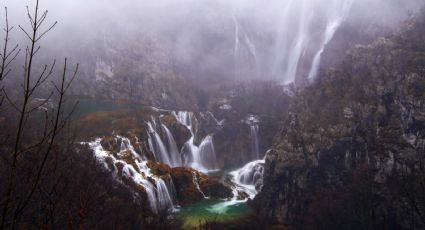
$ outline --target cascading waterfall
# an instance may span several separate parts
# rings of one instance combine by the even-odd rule
[[[230,172],[229,174],[233,183],[234,184],[232,188],[233,198],[229,200],[213,205],[206,209],[211,213],[222,214],[227,212],[230,206],[236,205],[241,203],[245,203],[248,199],[254,199],[258,192],[262,188],[263,174],[265,159],[251,162],[246,165],[240,169]],[[245,193],[249,197],[242,200],[238,198],[240,193]]]
[[[191,134],[190,138],[184,145],[182,149],[182,154],[185,155],[185,165],[204,172],[215,170],[217,169],[215,149],[214,148],[213,139],[211,134],[204,138],[199,147],[195,145],[194,141],[195,137],[195,132],[194,127],[192,122],[196,119],[193,114],[193,113],[185,111],[181,111],[177,112],[173,112],[173,114],[179,122],[183,125],[187,127]]]
[[[263,181],[263,174],[265,161],[264,159],[258,160],[250,162],[243,167],[230,173],[232,177],[232,181],[240,187],[235,189],[241,190],[247,193],[251,197],[249,198],[254,198],[258,191],[261,189]]]
[[[257,161],[250,162],[240,169],[233,172],[235,179],[239,184],[250,185],[255,185],[261,182],[262,178],[265,161],[266,160],[255,160]]]
[[[172,179],[157,176],[153,174],[148,166],[147,156],[139,155],[129,139],[122,136],[115,136],[115,143],[119,144],[119,153],[114,153],[104,150],[101,144],[102,139],[100,137],[93,142],[87,143],[94,152],[96,158],[103,162],[104,166],[116,174],[116,178],[121,181],[126,178],[143,187],[151,209],[155,212],[167,209],[173,209],[174,205],[173,201],[176,195]],[[146,123],[148,127],[148,144],[155,157],[156,161],[174,166],[179,166],[183,165],[181,155],[186,152],[188,156],[184,165],[191,167],[200,171],[207,172],[217,169],[216,156],[212,135],[207,135],[198,146],[194,144],[197,122],[192,112],[172,112],[176,119],[190,131],[191,136],[182,149],[181,154],[178,150],[177,145],[171,132],[159,119],[152,119]],[[254,198],[258,190],[262,185],[262,176],[264,160],[257,160],[247,164],[242,168],[230,173],[233,191],[233,198],[210,207],[213,212],[223,212],[229,207],[236,204],[246,202],[247,198],[242,200],[238,197],[242,193],[248,194],[248,198]],[[258,126],[259,120],[255,115],[250,115],[245,118],[245,123],[249,125],[251,129],[252,154],[254,159],[259,159],[258,136]],[[199,192],[204,198],[208,198],[200,187],[198,174],[193,170],[193,182]],[[219,125],[223,123],[218,121],[212,114],[203,114],[206,120],[208,115]]]
[[[175,188],[169,188],[174,184],[167,185],[164,180],[152,174],[150,169],[147,165],[147,161],[142,158],[134,149],[134,147],[129,139],[121,136],[116,136],[115,141],[120,143],[120,152],[116,153],[116,157],[110,152],[104,149],[101,144],[102,139],[98,138],[92,142],[81,144],[87,144],[94,152],[96,159],[103,163],[104,167],[112,171],[118,175],[119,171],[116,165],[118,164],[122,165],[122,176],[132,180],[136,184],[143,186],[147,196],[152,211],[157,212],[161,210],[174,208],[171,190],[172,192]],[[121,158],[129,159],[128,153],[134,162],[131,164]],[[112,165],[114,169],[110,169]]]

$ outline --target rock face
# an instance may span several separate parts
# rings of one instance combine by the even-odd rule
[[[211,177],[190,168],[179,167],[177,168],[173,168],[170,173],[173,179],[176,191],[177,196],[180,204],[185,205],[199,201],[207,197],[226,199],[232,197],[232,190],[227,186],[222,183],[219,178]]]
[[[148,165],[151,170],[153,174],[162,177],[170,177],[173,182],[174,187],[178,204],[185,205],[200,201],[206,197],[203,196],[222,199],[231,198],[232,196],[232,190],[221,182],[219,178],[208,176],[207,175],[190,168],[183,167],[171,168],[166,165],[153,162],[149,162]]]
[[[358,222],[365,228],[380,226],[399,229],[424,228],[424,189],[416,185],[424,183],[425,122],[425,11],[419,16],[408,22],[400,33],[389,38],[380,38],[368,46],[358,46],[350,50],[343,62],[337,69],[330,70],[319,78],[314,84],[297,93],[283,124],[281,132],[276,136],[273,147],[266,159],[263,189],[252,204],[263,218],[277,224],[283,224],[306,229],[359,229]]]
[[[216,149],[219,166],[223,168],[232,169],[243,167],[244,163],[256,160],[252,156],[252,135],[250,126],[247,122],[247,116],[252,115],[258,118],[258,147],[260,158],[264,156],[265,152],[270,148],[274,136],[279,129],[279,123],[283,116],[287,110],[290,98],[283,90],[281,85],[274,82],[258,83],[241,85],[232,89],[226,89],[221,92],[217,92],[214,97],[210,99],[209,108],[215,116],[217,121],[222,121],[221,129],[217,129],[214,136],[214,144]]]

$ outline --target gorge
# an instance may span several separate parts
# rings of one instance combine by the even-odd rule
[[[0,62],[0,229],[309,229],[425,229],[425,2],[421,0],[232,0],[99,1],[29,0],[27,8],[21,2],[6,0],[0,4],[8,7],[0,17],[4,18]],[[66,55],[65,63],[51,60]]]

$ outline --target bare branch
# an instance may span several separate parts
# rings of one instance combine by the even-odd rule
[[[17,105],[13,102],[12,101],[8,96],[8,94],[3,90],[4,95],[6,99],[9,103],[15,110],[19,112],[20,110]]]
[[[49,32],[56,26],[58,22],[57,21],[51,26],[37,38],[34,40],[37,42],[41,39]]]
[[[18,25],[18,26],[24,33],[28,38],[31,42],[32,40],[32,39],[30,35],[28,33],[22,26]]]
[[[30,22],[30,24],[32,27],[33,30],[34,28],[33,26],[35,23],[29,11],[29,7],[27,6],[26,5],[27,15],[27,16]]]

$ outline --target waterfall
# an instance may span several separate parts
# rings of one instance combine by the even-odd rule
[[[250,162],[241,168],[230,173],[233,182],[238,185],[240,189],[248,194],[250,198],[254,198],[258,191],[261,189],[263,181],[263,174],[265,161],[264,159],[258,160]]]
[[[237,78],[237,65],[238,55],[240,39],[239,38],[239,25],[235,16],[233,14],[233,19],[235,27],[235,31],[234,52],[234,77]]]
[[[162,123],[162,127],[166,134],[169,148],[168,147],[169,154],[171,157],[171,165],[169,166],[175,167],[182,166],[182,161],[180,152],[178,150],[177,145],[172,134],[168,128],[164,125]]]
[[[216,157],[212,136],[208,135],[201,143],[198,149],[198,151],[193,152],[193,161],[192,165],[196,168],[203,169],[200,171],[205,171],[218,169],[217,168],[216,161]]]
[[[245,166],[238,170],[234,171],[234,175],[235,179],[239,184],[250,185],[254,185],[258,183],[262,178],[265,160],[256,160],[245,165]]]
[[[313,60],[312,66],[309,74],[308,77],[309,80],[313,79],[317,75],[320,65],[321,56],[326,46],[331,40],[338,29],[342,23],[346,18],[349,12],[349,10],[352,4],[352,0],[347,0],[349,1],[343,1],[343,5],[336,5],[334,12],[336,12],[335,13],[328,17],[328,23],[326,27],[324,38],[319,50],[314,57]]]
[[[159,179],[156,180],[156,189],[158,201],[157,208],[158,206],[159,210],[164,210],[171,207],[174,208],[172,199],[170,194],[168,188],[163,180],[159,178]]]
[[[303,68],[310,67],[304,77],[308,77],[310,79],[314,78],[317,73],[320,63],[321,56],[326,46],[332,39],[342,23],[347,17],[352,4],[353,0],[287,0],[280,3],[279,7],[270,13],[277,18],[277,26],[271,36],[275,37],[273,50],[274,54],[270,59],[269,74],[272,78],[277,78],[281,80],[283,84],[288,84],[294,82],[297,77],[304,73],[299,71]]]
[[[259,133],[259,124],[258,126],[259,121],[257,117],[253,115],[248,115],[246,119],[245,118],[245,123],[250,126],[250,130],[251,152],[251,159],[254,160],[260,159],[259,142],[258,131]]]
[[[213,139],[211,135],[206,136],[198,147],[194,144],[195,136],[195,132],[194,127],[192,122],[196,120],[193,113],[185,111],[180,111],[178,112],[174,112],[173,114],[179,122],[183,125],[187,127],[191,134],[190,138],[184,145],[182,149],[182,153],[185,157],[185,165],[193,168],[203,172],[211,171],[217,169],[215,149],[214,148]]]
[[[201,189],[198,181],[197,175],[195,171],[192,172],[193,176],[193,182],[197,189],[203,196],[204,198],[208,198]]]
[[[178,112],[174,112],[172,113],[179,122],[180,123],[188,128],[189,131],[193,134],[192,124],[192,120],[194,119],[193,113],[191,112],[184,111],[180,111]]]
[[[235,78],[237,77],[238,63],[238,56],[240,48],[240,41],[241,41],[240,37],[243,36],[243,41],[247,48],[254,61],[255,66],[257,74],[257,76],[259,72],[258,65],[258,60],[256,48],[254,44],[249,37],[247,33],[240,24],[236,16],[233,13],[233,20],[235,28],[235,32],[234,51],[234,64]]]
[[[306,0],[301,0],[302,2],[301,9],[298,32],[296,38],[294,42],[293,48],[289,54],[289,59],[287,65],[287,69],[285,75],[285,79],[284,84],[288,84],[294,82],[302,55],[305,51],[308,37],[309,27],[309,23],[311,23],[312,11],[307,9],[308,4],[306,4]]]
[[[123,182],[122,178],[119,177],[119,171],[116,165],[121,163],[122,167],[122,176],[131,180],[137,185],[141,185],[146,193],[147,198],[152,211],[157,212],[161,210],[170,209],[174,208],[173,200],[171,195],[174,190],[172,181],[167,185],[164,180],[151,173],[150,169],[147,165],[147,161],[143,159],[144,157],[139,156],[135,150],[129,139],[121,136],[116,136],[114,141],[121,142],[120,151],[114,155],[114,154],[104,149],[101,144],[102,139],[98,138],[92,142],[80,144],[87,144],[92,150],[97,160],[103,164],[105,168],[115,173],[117,180]],[[131,159],[131,163],[127,162]],[[114,166],[112,170],[110,166]]]
[[[227,212],[230,206],[242,203],[247,202],[248,199],[254,199],[258,192],[261,188],[262,184],[263,172],[265,160],[258,160],[249,163],[240,169],[234,171],[229,173],[231,180],[234,184],[232,188],[233,198],[224,202],[219,203],[206,208],[209,212],[213,213],[222,214]],[[240,193],[244,193],[248,195],[248,198],[243,199],[238,198]]]
[[[162,129],[165,134],[167,139],[165,144],[156,128],[157,127],[155,119],[152,118],[151,121],[147,122],[149,132],[148,135],[149,136],[148,140],[148,144],[150,149],[154,154],[155,160],[162,163],[167,164],[172,167],[182,166],[181,154],[178,150],[175,140],[172,134],[168,128],[160,121],[159,123]]]
[[[153,148],[151,150],[154,154],[157,161],[166,164],[171,165],[171,161],[169,156],[168,151],[160,136],[156,130],[156,128],[155,123],[148,122],[149,131],[149,135],[152,143]]]
[[[252,157],[254,159],[258,159],[260,158],[259,153],[259,145],[258,134],[259,128],[258,124],[254,124],[250,126],[251,134],[250,132],[251,139]]]
[[[272,78],[278,78],[282,70],[281,71],[282,66],[286,59],[286,55],[285,54],[289,52],[289,48],[287,44],[288,42],[288,37],[287,30],[289,27],[288,21],[289,17],[290,9],[294,1],[295,0],[290,0],[286,1],[281,1],[283,5],[279,7],[282,11],[278,20],[281,23],[277,23],[277,28],[274,30],[277,31],[275,44],[273,48],[274,52],[275,52],[270,70],[272,70],[270,74]]]

